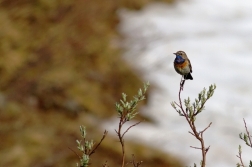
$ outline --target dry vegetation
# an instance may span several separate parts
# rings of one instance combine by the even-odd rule
[[[16,166],[25,167],[29,166],[38,167],[74,166],[78,158],[68,147],[75,149],[76,145],[75,141],[79,136],[78,126],[83,124],[88,127],[89,138],[98,139],[103,133],[98,129],[100,120],[104,119],[116,114],[113,104],[120,98],[121,92],[126,92],[130,96],[139,88],[142,82],[125,64],[121,59],[119,50],[115,44],[120,38],[116,31],[116,27],[119,21],[116,14],[117,9],[123,7],[138,9],[152,0],[123,0],[119,1],[109,0],[31,0],[0,0],[0,34],[1,38],[0,53],[0,123],[0,151],[0,166]],[[177,166],[174,161],[169,161],[168,155],[157,153],[150,149],[143,146],[130,144],[128,157],[134,152],[136,157],[144,161],[146,166]],[[112,138],[107,138],[93,157],[93,166],[99,166],[107,160],[110,166],[118,166],[120,146],[114,147],[118,141]]]

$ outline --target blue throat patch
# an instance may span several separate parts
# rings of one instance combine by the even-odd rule
[[[180,64],[184,63],[185,61],[186,60],[181,57],[182,56],[176,55],[175,62],[175,63]]]

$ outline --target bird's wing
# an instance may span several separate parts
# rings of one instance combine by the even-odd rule
[[[189,62],[190,72],[192,72],[192,68],[189,58],[188,60]]]

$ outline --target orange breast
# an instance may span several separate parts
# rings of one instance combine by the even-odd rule
[[[182,69],[186,67],[188,65],[188,61],[184,61],[184,63],[178,64],[176,62],[176,67],[178,68],[182,68]]]

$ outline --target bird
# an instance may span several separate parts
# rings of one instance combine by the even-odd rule
[[[176,53],[172,53],[176,55],[176,57],[174,61],[174,67],[177,73],[178,73],[183,76],[185,80],[189,80],[187,79],[193,80],[193,78],[191,74],[192,72],[192,66],[189,59],[188,58],[185,52],[183,51],[177,51]]]

